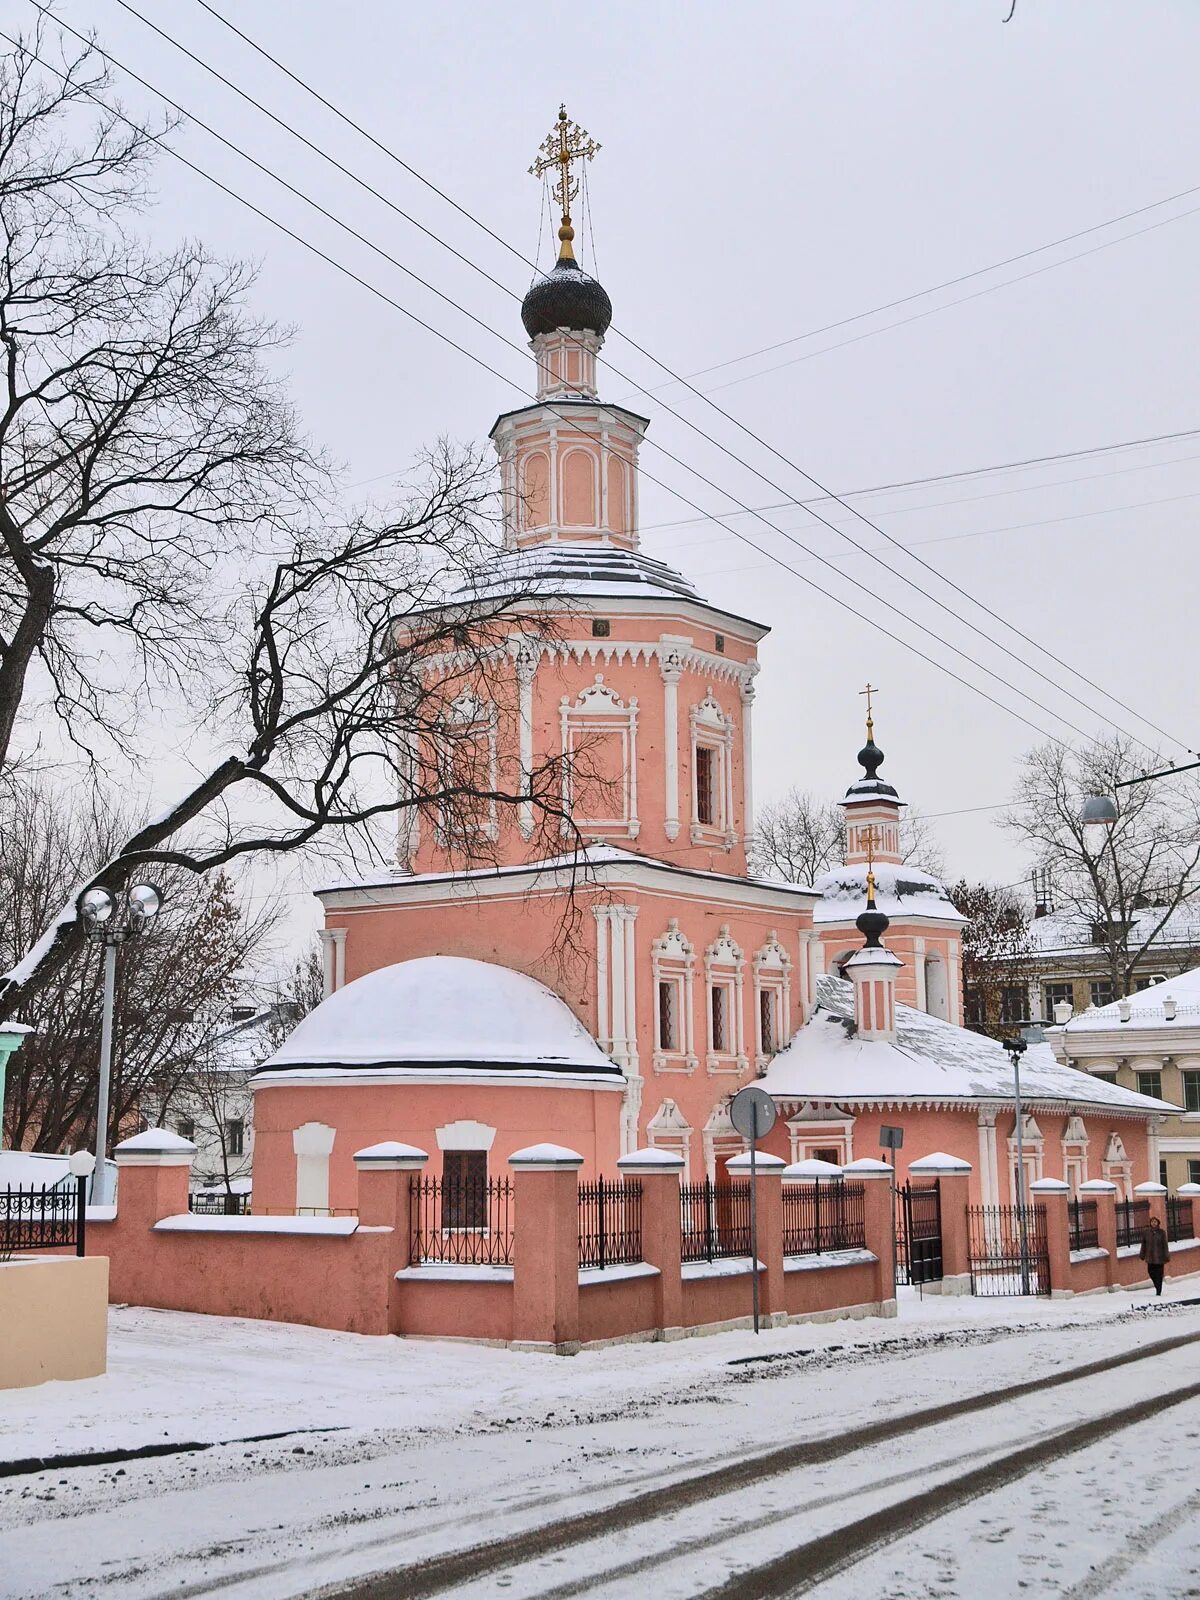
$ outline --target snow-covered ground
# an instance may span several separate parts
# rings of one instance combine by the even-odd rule
[[[842,1322],[620,1347],[563,1359],[448,1343],[374,1339],[289,1326],[126,1308],[113,1309],[108,1376],[0,1395],[0,1460],[153,1445],[215,1443],[207,1450],[0,1478],[0,1596],[292,1596],[546,1524],[796,1440],[815,1439],[1012,1383],[1024,1383],[1200,1328],[1200,1308],[1195,1284],[1180,1284],[1160,1307],[1141,1292],[1062,1302],[905,1297],[899,1321]],[[1193,1399],[1027,1476],[873,1554],[817,1591],[832,1596],[1183,1595],[1200,1592],[1195,1526],[1200,1505],[1200,1400]],[[912,1434],[884,1450],[859,1450],[690,1507],[606,1545],[588,1544],[446,1591],[470,1595],[700,1595],[749,1560],[762,1561],[911,1493],[1071,1424],[1195,1381],[1197,1344]],[[747,1524],[754,1537],[731,1546],[729,1531]]]

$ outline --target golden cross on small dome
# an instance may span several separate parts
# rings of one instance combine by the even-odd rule
[[[875,847],[878,841],[875,827],[873,823],[867,827],[865,835],[865,844],[867,855],[867,871],[866,882],[868,905],[874,907],[876,884],[873,869],[873,857]]]
[[[873,718],[872,713],[873,707],[872,696],[880,691],[868,682],[863,690],[858,692],[867,698],[867,734],[868,742],[873,742]]]
[[[576,123],[569,120],[563,103],[556,124],[541,145],[529,173],[538,178],[557,166],[559,175],[552,188],[560,204],[561,215],[559,260],[574,260],[572,245],[574,235],[570,213],[571,203],[579,191],[579,179],[572,176],[572,162],[592,161],[601,145]]]

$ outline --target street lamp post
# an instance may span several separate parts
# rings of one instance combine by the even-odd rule
[[[117,951],[120,945],[146,931],[159,912],[163,899],[162,891],[152,884],[140,883],[115,894],[102,887],[89,888],[80,898],[79,911],[88,939],[103,946],[103,998],[96,1128],[95,1170],[92,1187],[93,1204],[107,1203],[107,1180],[106,1157],[114,1022]]]
[[[1025,1038],[1017,1036],[1006,1041],[1004,1045],[1012,1062],[1014,1078],[1017,1158],[1017,1179],[1016,1183],[1021,1280],[1023,1294],[1027,1295],[1030,1291],[1030,1282],[1023,1147],[1023,1119],[1020,1080],[1020,1059],[1026,1048]]]

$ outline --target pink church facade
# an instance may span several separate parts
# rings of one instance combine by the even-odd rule
[[[529,292],[522,312],[538,371],[538,400],[493,426],[506,514],[504,552],[473,592],[533,587],[555,626],[539,630],[515,608],[497,676],[497,706],[463,705],[493,770],[528,773],[563,758],[563,804],[588,844],[578,855],[539,856],[531,807],[477,820],[496,865],[467,872],[428,819],[402,839],[396,871],[322,888],[327,999],[255,1077],[254,1209],[352,1205],[355,1150],[393,1139],[448,1157],[482,1153],[490,1173],[518,1149],[546,1139],[580,1152],[586,1175],[615,1172],[618,1159],[647,1146],[678,1153],[688,1178],[716,1177],[744,1146],[729,1120],[729,1098],[747,1083],[762,1080],[783,1112],[768,1148],[791,1163],[816,1156],[840,1164],[878,1154],[880,1126],[905,1123],[905,1158],[942,1150],[972,1164],[974,1198],[999,1203],[1012,1199],[1012,1115],[993,1044],[961,1029],[961,920],[936,878],[900,860],[900,795],[883,779],[870,721],[860,776],[845,793],[846,863],[810,887],[748,877],[746,847],[753,825],[753,717],[759,646],[768,629],[704,599],[682,575],[641,553],[638,532],[638,454],[647,419],[599,399],[596,360],[611,314],[607,294],[567,256]],[[1084,1073],[1045,1082],[1027,1137],[1032,1176],[1140,1180],[1152,1171],[1156,1104],[1122,1090],[1100,1105]],[[372,977],[389,1022],[350,1060],[331,1009]],[[500,1055],[462,1037],[463,1015],[495,1006],[544,1017],[547,1038],[519,1028]],[[854,981],[854,1011],[838,1016],[860,961],[869,871],[888,935],[887,959],[868,985]],[[947,1065],[909,1067],[912,1017],[938,1025]],[[977,1072],[952,1060],[959,1036],[991,1055]],[[420,989],[406,989],[405,964],[425,962]],[[853,1033],[853,1060],[831,1048]]]

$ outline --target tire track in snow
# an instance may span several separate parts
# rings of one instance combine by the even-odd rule
[[[1161,1411],[1200,1397],[1200,1382],[1142,1400],[1072,1427],[1046,1440],[1020,1448],[955,1480],[900,1501],[799,1546],[781,1556],[703,1591],[696,1600],[780,1600],[801,1594],[863,1560],[867,1556],[972,1501],[1008,1485],[1037,1468],[1083,1450],[1117,1432],[1161,1415]]]
[[[1200,1341],[1198,1333],[1178,1335],[1057,1373],[887,1419],[841,1434],[780,1447],[667,1482],[662,1488],[491,1541],[346,1584],[328,1585],[312,1593],[327,1600],[422,1600],[464,1584],[595,1539],[600,1539],[800,1468],[825,1464],[850,1453],[1000,1405],[1151,1359]],[[863,1520],[866,1528],[882,1525],[890,1513]],[[742,1590],[712,1590],[713,1600],[718,1594],[743,1599]],[[962,1485],[949,1485],[939,1493],[952,1494]],[[877,1546],[873,1543],[853,1559],[859,1559]],[[1078,1430],[1050,1437],[1060,1441]],[[746,1589],[745,1600],[758,1591]],[[998,1462],[980,1472],[995,1471]],[[763,1594],[792,1592],[772,1589]],[[1165,1397],[1152,1403],[1170,1403]]]
[[[1142,1529],[1127,1537],[1124,1549],[1115,1553],[1064,1594],[1061,1600],[1094,1600],[1112,1590],[1114,1585],[1135,1567],[1152,1548],[1191,1520],[1200,1509],[1200,1490],[1184,1498]]]

